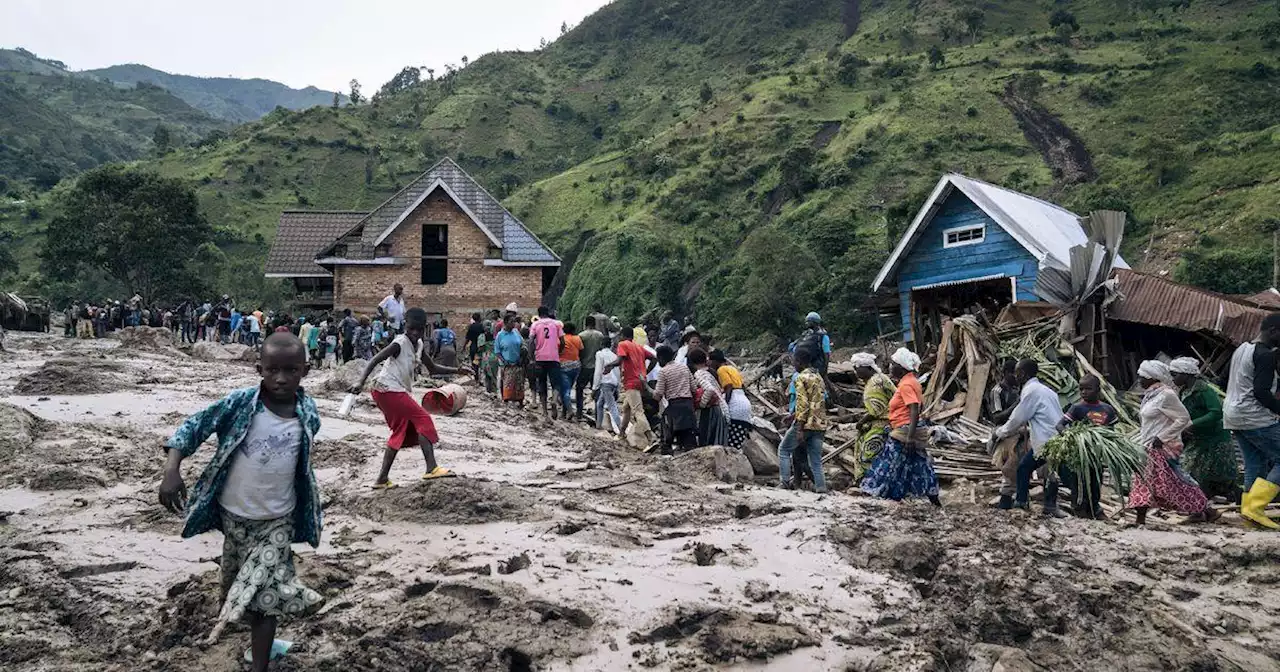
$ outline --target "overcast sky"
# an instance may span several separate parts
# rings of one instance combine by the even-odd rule
[[[324,89],[345,91],[351,78],[360,79],[367,96],[407,65],[439,67],[448,62],[457,63],[463,54],[473,59],[493,50],[536,49],[541,38],[555,39],[563,21],[573,25],[609,1],[603,0],[111,0],[0,0],[0,47],[23,47],[43,57],[64,61],[73,71],[137,62],[172,73],[203,76],[262,77],[300,88],[311,84]]]

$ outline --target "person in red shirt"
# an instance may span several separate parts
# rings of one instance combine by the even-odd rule
[[[624,327],[620,334],[620,341],[616,350],[618,360],[606,366],[602,373],[606,375],[617,367],[622,366],[622,411],[620,436],[626,437],[631,421],[635,420],[637,433],[642,434],[650,446],[656,442],[656,436],[649,424],[644,411],[641,391],[645,384],[648,372],[657,361],[655,356],[641,346],[635,343],[632,329]]]

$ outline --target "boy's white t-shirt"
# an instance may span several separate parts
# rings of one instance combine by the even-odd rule
[[[592,389],[596,390],[603,384],[609,384],[620,388],[620,367],[615,368],[607,374],[603,373],[604,369],[618,359],[618,356],[608,348],[603,348],[597,352],[595,359],[595,365]]]
[[[232,514],[250,520],[272,520],[291,514],[296,506],[295,480],[301,444],[302,428],[300,418],[283,418],[265,408],[253,418],[247,436],[232,456],[229,472],[219,495],[219,503],[223,509]]]
[[[383,391],[411,392],[414,378],[415,365],[419,355],[407,335],[401,334],[393,339],[393,344],[399,344],[400,352],[398,356],[385,359],[382,368],[375,379],[374,388]]]

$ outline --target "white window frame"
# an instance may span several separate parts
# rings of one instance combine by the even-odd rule
[[[978,225],[970,225],[950,228],[943,231],[943,245],[944,249],[959,247],[978,244],[985,242],[986,223]],[[981,235],[976,238],[955,242],[949,240],[950,234],[963,231],[972,231],[975,230],[981,230]]]

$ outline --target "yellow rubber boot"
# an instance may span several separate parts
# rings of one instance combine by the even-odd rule
[[[1242,497],[1241,515],[1248,520],[1258,525],[1269,529],[1280,530],[1280,525],[1265,515],[1265,508],[1280,492],[1280,486],[1261,478],[1257,478],[1250,490]]]

